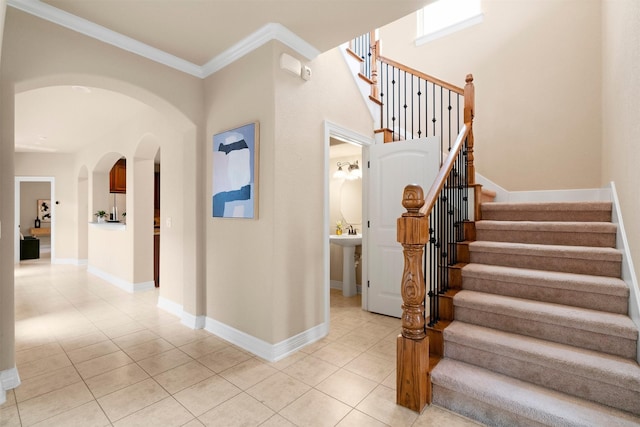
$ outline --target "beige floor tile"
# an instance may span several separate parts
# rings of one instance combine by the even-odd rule
[[[194,419],[194,416],[171,397],[168,397],[160,401],[144,408],[114,423],[114,427],[144,427],[151,426],[174,427],[182,426],[186,423]]]
[[[263,423],[259,425],[261,426],[259,427],[296,427],[295,424],[294,424],[290,422],[280,415],[278,414],[274,414],[273,416]]]
[[[359,403],[370,393],[377,387],[378,383],[365,378],[346,370],[341,369],[319,384],[315,388],[353,407]]]
[[[397,354],[397,342],[395,338],[391,340],[386,338],[380,341],[370,348],[367,352],[369,354],[390,360],[391,361],[395,362]]]
[[[394,370],[385,378],[385,380],[380,384],[385,386],[394,390],[396,390],[397,382],[397,373],[396,369],[392,369]]]
[[[60,343],[66,352],[68,352],[84,347],[108,340],[108,337],[99,331],[96,331],[91,333],[77,337],[61,340]]]
[[[67,352],[67,355],[74,364],[76,364],[118,351],[119,349],[112,341],[107,340]]]
[[[121,325],[110,327],[103,329],[101,329],[103,333],[112,339],[133,333],[134,332],[139,331],[145,329],[143,326],[136,322],[132,321],[133,322],[126,323]]]
[[[396,392],[389,388],[383,386],[379,386],[371,393],[358,405],[356,409],[384,423],[398,427],[411,426],[417,418],[418,414],[406,408],[400,406],[396,404]]]
[[[278,361],[274,362],[268,362],[269,366],[270,366],[278,370],[283,370],[290,366],[307,357],[309,355],[303,352],[299,351],[286,357]]]
[[[15,355],[17,365],[24,364],[51,356],[63,353],[64,352],[61,346],[57,342],[53,342],[25,350],[17,351]]]
[[[181,324],[176,324],[172,325],[161,325],[152,329],[152,331],[177,347],[208,337],[210,334],[203,329],[193,330]]]
[[[213,336],[208,337],[192,342],[179,347],[181,350],[196,359],[211,353],[221,350],[230,344],[218,338]]]
[[[119,350],[119,351],[95,358],[75,365],[82,378],[87,379],[115,369],[128,364],[133,363],[133,360],[128,357],[123,351]]]
[[[135,363],[132,363],[99,375],[86,379],[85,382],[95,397],[98,398],[149,378],[149,375]]]
[[[232,367],[220,373],[220,375],[241,389],[246,390],[261,381],[278,372],[277,370],[269,366],[264,362],[255,358],[253,358]]]
[[[1,404],[0,403],[0,408],[9,407],[7,406],[16,405],[15,389],[11,389],[6,391],[6,399],[5,403]]]
[[[336,427],[364,427],[362,426],[371,427],[386,427],[387,425],[355,409],[354,409],[345,417],[338,423]],[[443,424],[438,427],[449,427],[449,424]]]
[[[129,347],[124,350],[132,359],[138,361],[152,356],[158,354],[168,351],[175,348],[172,344],[161,338],[158,338],[148,342]]]
[[[167,392],[157,383],[152,379],[148,379],[97,399],[99,403],[111,421],[114,422],[132,414],[169,396]]]
[[[273,410],[277,412],[300,397],[310,389],[310,386],[299,381],[284,373],[278,372],[250,388],[246,392]]]
[[[20,418],[16,404],[10,405],[3,404],[5,405],[0,406],[0,427],[21,427]]]
[[[344,366],[361,354],[361,352],[351,347],[339,342],[332,342],[312,354],[313,356],[340,367]]]
[[[32,398],[67,386],[78,382],[82,380],[73,366],[68,366],[48,373],[22,380],[21,385],[15,389],[15,397],[18,402],[22,402]]]
[[[213,371],[219,373],[229,368],[254,357],[244,351],[238,349],[232,346],[226,346],[225,348],[198,358],[198,361]]]
[[[395,368],[395,362],[390,360],[371,355],[367,353],[364,353],[345,366],[345,369],[364,377],[377,382],[382,382]]]
[[[175,394],[172,396],[194,415],[199,416],[218,405],[232,398],[241,392],[241,390],[220,376],[216,375],[204,380]]]
[[[111,425],[108,419],[96,401],[93,400],[85,404],[42,421],[34,425],[34,427],[50,427],[54,426],[75,427],[102,427]]]
[[[333,342],[326,338],[324,338],[320,340],[310,344],[300,349],[301,350],[299,351],[307,354],[311,354],[319,350],[323,347]]]
[[[195,419],[182,426],[183,427],[205,427],[205,425],[197,419]]]
[[[19,404],[20,415],[23,426],[29,426],[75,408],[93,400],[93,397],[89,390],[82,381],[28,400]]]
[[[191,386],[214,375],[214,373],[203,365],[196,361],[192,361],[154,376],[155,380],[165,389],[172,394]]]
[[[18,369],[21,379],[25,380],[37,376],[51,372],[52,370],[56,370],[68,366],[72,364],[68,357],[63,353],[40,359],[23,364],[18,364]]]
[[[351,332],[336,341],[342,343],[362,352],[366,351],[375,345],[381,338],[373,336],[368,335],[364,335],[357,329]]]
[[[120,337],[114,338],[113,341],[116,345],[123,349],[125,349],[154,340],[159,338],[159,336],[153,332],[147,329],[142,330],[138,331]]]
[[[235,397],[212,409],[198,418],[207,426],[220,426],[223,419],[225,427],[244,426],[256,426],[267,420],[274,415],[273,411],[250,396],[245,393],[241,393]]]
[[[179,349],[174,349],[163,353],[155,355],[145,359],[138,361],[138,363],[149,375],[154,376],[186,363],[193,361],[193,359]]]
[[[413,425],[415,427],[438,427],[446,425],[452,427],[475,427],[483,425],[442,408],[434,405],[431,405],[426,407],[422,413],[418,418]]]
[[[283,372],[302,382],[312,386],[315,386],[327,378],[339,369],[338,367],[334,365],[319,359],[312,356],[309,356],[283,370]]]
[[[334,426],[348,414],[352,408],[347,405],[316,390],[312,389],[278,413],[297,426],[324,427]]]

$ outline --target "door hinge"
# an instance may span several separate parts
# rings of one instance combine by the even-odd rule
[[[367,280],[367,288],[370,288],[370,282],[371,281]]]

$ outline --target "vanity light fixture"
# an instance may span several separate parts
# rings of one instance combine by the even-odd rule
[[[334,178],[340,179],[344,179],[353,180],[362,178],[362,172],[358,164],[357,160],[353,162],[337,162],[338,169],[333,175]],[[348,167],[346,171],[342,167]]]

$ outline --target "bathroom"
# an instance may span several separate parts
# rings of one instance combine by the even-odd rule
[[[357,145],[330,138],[329,161],[329,230],[331,235],[340,234],[339,227],[343,236],[348,237],[351,229],[358,235],[362,234],[362,147]],[[345,296],[354,296],[354,292],[361,293],[362,275],[362,245],[348,246],[331,243],[330,248],[330,288],[341,289]],[[344,277],[343,268],[345,263],[344,252],[349,252],[355,248],[353,259],[355,274],[347,272],[347,281],[354,279],[356,287],[354,291],[346,291],[343,282]],[[338,169],[342,169],[342,173],[337,173]]]

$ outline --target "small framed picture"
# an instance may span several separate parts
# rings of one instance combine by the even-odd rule
[[[37,199],[37,218],[43,223],[50,223],[52,216],[51,201],[47,199]]]

